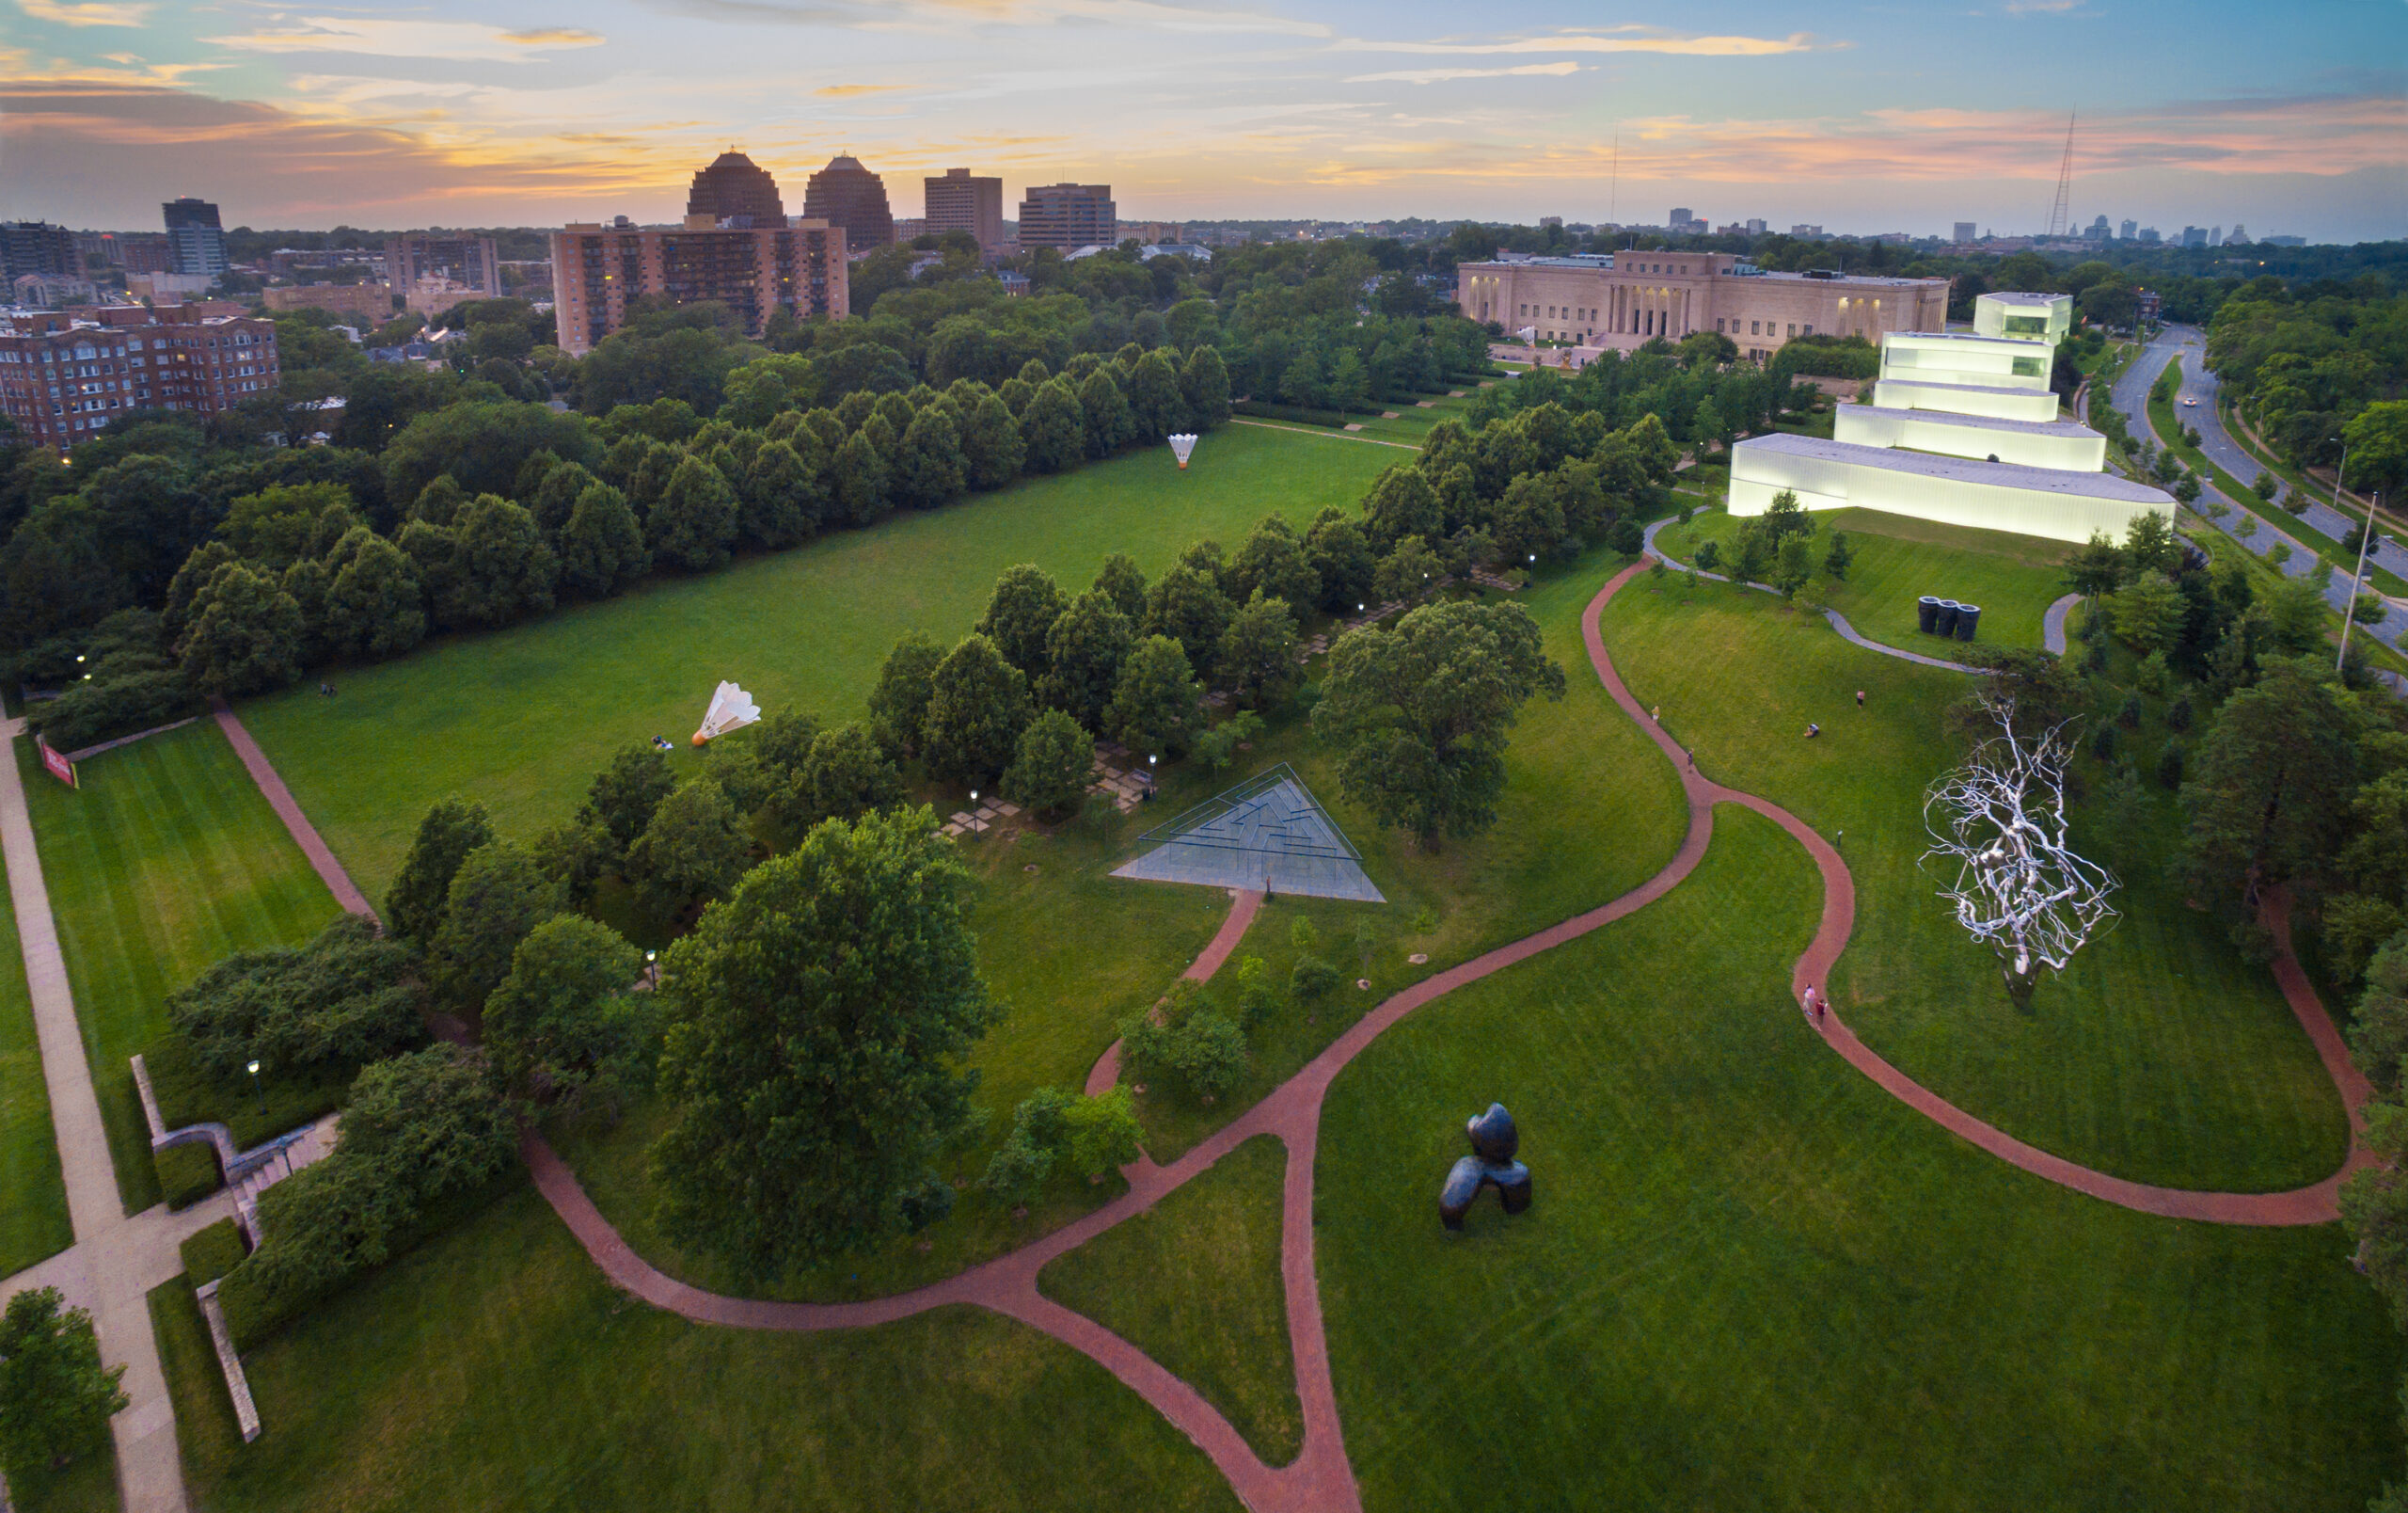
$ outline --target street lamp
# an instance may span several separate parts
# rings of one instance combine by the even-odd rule
[[[1155,768],[1158,761],[1158,755],[1149,754],[1148,786],[1145,797],[1148,803],[1153,798],[1155,784]]]
[[[261,1060],[253,1059],[247,1062],[247,1071],[253,1081],[261,1112],[263,1116],[265,1112],[263,1087],[260,1079]]]
[[[647,983],[653,988],[657,990],[657,951],[648,949],[645,953]]]

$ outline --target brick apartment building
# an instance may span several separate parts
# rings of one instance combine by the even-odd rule
[[[1024,248],[1051,247],[1066,252],[1090,246],[1117,245],[1117,209],[1109,185],[1067,183],[1028,188],[1019,209],[1019,240]]]
[[[720,300],[740,314],[748,333],[758,338],[774,310],[788,309],[800,319],[816,315],[841,319],[849,311],[845,230],[807,217],[785,227],[721,227],[704,215],[689,216],[682,229],[574,224],[551,234],[553,290],[560,345],[572,356],[581,356],[624,324],[628,304],[644,295],[663,295],[676,305]]]
[[[278,386],[278,358],[272,321],[214,314],[201,307],[170,305],[152,309],[126,306],[66,314],[20,316],[0,325],[0,407],[28,438],[65,453],[125,411],[143,408],[177,409],[211,416]]]

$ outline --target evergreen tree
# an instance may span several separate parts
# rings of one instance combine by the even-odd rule
[[[1142,620],[1145,613],[1148,584],[1143,573],[1128,554],[1116,552],[1106,560],[1091,586],[1110,597],[1116,606],[1133,625]]]
[[[888,507],[888,468],[870,438],[857,431],[840,445],[833,463],[833,498],[844,524],[856,527],[865,526],[883,517]]]
[[[1047,638],[1066,606],[1065,597],[1052,577],[1031,563],[1006,568],[997,581],[986,612],[974,629],[993,643],[1004,658],[1034,682],[1047,671]]]
[[[944,658],[943,650],[924,631],[914,630],[898,640],[882,665],[879,677],[868,699],[874,736],[881,748],[907,756],[922,753],[925,745],[927,718],[935,670]]]
[[[1298,627],[1286,600],[1268,597],[1258,587],[1235,613],[1222,641],[1219,664],[1223,682],[1244,707],[1259,709],[1275,708],[1287,702],[1304,683],[1304,672],[1297,654]]]
[[[1006,660],[990,638],[974,632],[965,638],[939,663],[932,677],[924,734],[924,756],[932,773],[943,780],[989,788],[1013,759],[1021,732],[1029,721],[1032,708],[1025,676]]]
[[[411,649],[424,638],[427,627],[423,591],[414,563],[391,543],[361,526],[347,534],[329,562],[340,562],[326,592],[324,634],[335,656],[372,661],[397,656]]]
[[[735,493],[718,470],[703,460],[689,455],[679,464],[646,523],[646,544],[656,562],[679,570],[705,571],[723,565],[730,560],[737,528],[738,509]]]
[[[1134,752],[1175,756],[1185,749],[1197,728],[1202,691],[1194,675],[1191,661],[1179,641],[1158,633],[1138,641],[1125,660],[1105,716],[1105,728]]]
[[[1199,345],[1190,352],[1180,372],[1180,390],[1191,422],[1200,430],[1209,430],[1224,423],[1230,418],[1230,387],[1227,368],[1219,352],[1209,345]]]
[[[562,587],[572,594],[590,598],[609,597],[635,582],[650,570],[651,557],[640,527],[621,492],[606,484],[593,484],[578,497],[559,538],[560,577]]]
[[[1108,371],[1100,368],[1080,383],[1077,392],[1084,422],[1086,455],[1093,458],[1108,457],[1135,439],[1137,427],[1124,394]]]
[[[679,915],[701,903],[721,897],[738,881],[751,860],[751,844],[735,807],[719,783],[705,774],[680,784],[659,802],[642,833],[628,849],[625,870],[646,906],[659,916]]]
[[[768,550],[784,550],[809,539],[816,528],[825,482],[807,466],[796,449],[786,441],[768,441],[756,451],[742,489],[739,511],[739,534],[746,542]]]
[[[1044,711],[1030,722],[1018,740],[1014,762],[1003,777],[1001,791],[1005,797],[1036,812],[1041,819],[1057,820],[1076,810],[1088,785],[1094,759],[1094,740],[1072,716],[1057,709]]]
[[[966,464],[958,433],[943,406],[932,405],[912,418],[901,439],[895,478],[897,494],[907,502],[919,509],[938,508],[958,497],[965,487]]]
[[[1156,445],[1169,435],[1186,430],[1190,422],[1187,405],[1180,390],[1179,376],[1162,349],[1145,353],[1130,369],[1127,385],[1129,409],[1134,428],[1134,440]]]
[[[270,575],[238,562],[222,565],[211,578],[202,603],[178,649],[179,666],[195,685],[213,694],[233,696],[280,686],[298,676],[306,631],[300,608]]]
[[[1087,437],[1085,416],[1078,396],[1066,380],[1057,378],[1040,386],[1021,418],[1020,425],[1025,447],[1025,466],[1029,471],[1041,474],[1059,471],[1076,465],[1086,450]]]
[[[444,999],[464,1013],[481,1012],[487,996],[507,976],[517,947],[535,927],[562,910],[563,895],[559,884],[542,870],[527,849],[509,839],[493,839],[467,853],[452,881],[443,915],[428,944],[429,973],[435,989]]]
[[[1027,449],[1017,420],[1003,399],[990,392],[979,399],[973,408],[961,438],[968,485],[972,489],[986,490],[1003,486],[1020,474]]]
[[[1045,645],[1046,671],[1038,685],[1038,697],[1046,706],[1068,712],[1080,725],[1100,730],[1123,662],[1135,641],[1132,623],[1107,593],[1098,587],[1082,595],[1064,610],[1048,631]]]
[[[444,917],[452,884],[467,854],[493,839],[492,826],[481,803],[454,796],[435,803],[422,819],[412,846],[386,899],[385,922],[395,937],[422,944],[432,938]]]
[[[1140,629],[1145,636],[1167,636],[1180,643],[1191,666],[1212,666],[1234,609],[1212,573],[1184,563],[1163,573],[1148,593],[1147,612]]]

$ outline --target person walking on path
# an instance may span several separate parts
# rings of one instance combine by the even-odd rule
[[[1660,705],[1651,708],[1651,718],[1653,722],[1660,725]]]

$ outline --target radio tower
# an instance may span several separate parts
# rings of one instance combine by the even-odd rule
[[[2074,114],[2069,113],[2068,129],[2053,206],[2049,217],[2046,234],[2047,239],[2054,240],[2067,234],[2069,229],[2069,193],[2073,156]]]

